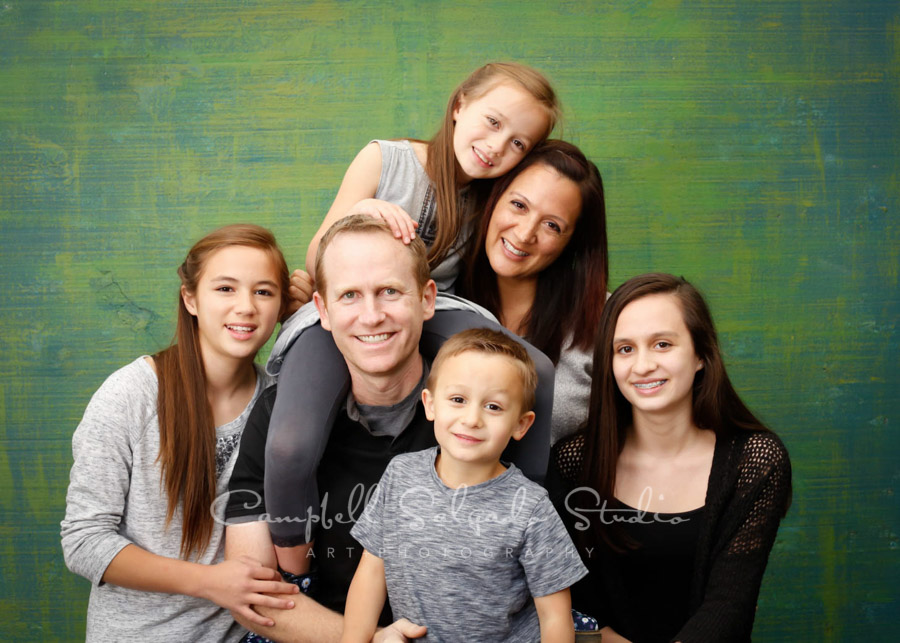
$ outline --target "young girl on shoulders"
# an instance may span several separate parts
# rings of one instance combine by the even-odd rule
[[[461,249],[471,234],[472,219],[492,180],[514,168],[534,146],[546,139],[558,119],[560,109],[553,89],[539,71],[514,63],[490,63],[473,72],[451,95],[440,130],[431,141],[374,141],[361,150],[348,169],[333,204],[307,250],[307,267],[313,279],[318,240],[335,221],[356,212],[387,220],[396,237],[408,242],[416,234],[426,242],[433,277],[442,292],[452,291],[459,267]],[[279,391],[273,411],[266,452],[266,512],[286,519],[269,524],[281,568],[295,574],[308,570],[309,530],[304,518],[320,504],[314,476],[336,413],[346,396],[349,378],[345,364],[328,333],[315,323],[318,319],[310,308],[301,310],[286,324],[270,359],[269,372],[279,372]],[[534,449],[518,448],[524,455],[516,461],[528,475],[543,479],[549,447],[549,425],[552,406],[553,364],[536,349],[531,349],[542,381],[536,406],[539,419],[528,442]],[[423,338],[437,338],[436,343],[462,329],[487,323],[477,307],[454,298],[442,298],[444,313],[439,312],[426,326]],[[295,273],[293,289],[308,296],[313,288],[306,273]]]
[[[262,593],[297,593],[296,586],[282,582],[275,571],[250,558],[223,562],[223,503],[214,501],[226,490],[243,428],[255,399],[272,380],[253,364],[257,352],[269,338],[287,302],[288,272],[281,252],[270,232],[255,225],[230,225],[211,233],[195,244],[178,270],[181,279],[175,343],[152,357],[143,356],[112,374],[93,396],[73,437],[73,462],[62,529],[62,548],[68,568],[92,581],[87,622],[87,641],[172,640],[237,641],[243,633],[228,611],[232,609],[261,624],[272,623],[250,609],[251,603],[289,609],[293,601],[272,598]]]
[[[750,412],[735,392],[726,373],[710,312],[698,291],[685,280],[666,274],[648,274],[631,279],[617,289],[604,308],[596,344],[592,395],[586,430],[555,445],[547,484],[591,574],[572,590],[574,606],[600,620],[603,641],[749,641],[762,577],[781,520],[791,502],[791,466],[783,443]]]

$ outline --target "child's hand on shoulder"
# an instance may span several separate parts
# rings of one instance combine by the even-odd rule
[[[388,223],[395,238],[402,240],[404,244],[408,244],[415,236],[415,231],[418,225],[403,208],[389,202],[373,198],[367,198],[356,203],[347,214],[364,214],[377,219],[382,219]]]
[[[291,274],[289,290],[289,300],[287,309],[283,317],[283,321],[312,299],[313,292],[315,288],[312,277],[305,271],[301,269],[297,269]]]

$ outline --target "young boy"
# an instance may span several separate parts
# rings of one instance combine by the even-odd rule
[[[442,346],[434,362],[422,397],[428,419],[433,420],[438,447],[394,457],[351,534],[366,548],[350,587],[345,613],[343,642],[370,641],[387,595],[395,617],[428,627],[428,641],[476,640],[481,641],[574,641],[569,587],[587,573],[544,489],[527,479],[515,466],[502,463],[499,457],[511,439],[521,440],[535,419],[532,409],[537,376],[531,359],[521,346],[500,332],[477,328],[454,335]]]

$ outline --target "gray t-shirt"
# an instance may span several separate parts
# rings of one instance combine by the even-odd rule
[[[477,486],[449,489],[437,475],[434,465],[438,446],[428,450],[396,456],[389,465],[364,512],[350,533],[371,553],[383,558],[389,599],[395,618],[403,617],[428,627],[427,641],[457,641],[462,634],[469,640],[530,642],[540,640],[539,623],[533,599],[568,588],[587,572],[544,488],[528,480],[513,464],[499,476]]]

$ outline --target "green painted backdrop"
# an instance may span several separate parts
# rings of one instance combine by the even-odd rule
[[[733,378],[751,406],[783,436],[794,462],[796,500],[775,547],[761,594],[755,634],[759,640],[897,640],[900,636],[898,577],[900,446],[897,384],[900,148],[900,4],[875,0],[687,0],[529,3],[507,0],[468,2],[285,1],[3,0],[0,4],[0,272],[6,292],[0,312],[0,535],[0,621],[11,639],[72,640],[82,637],[88,583],[65,570],[57,539],[71,457],[70,437],[92,392],[113,369],[169,341],[177,282],[174,270],[191,241],[219,224],[247,219],[273,228],[297,266],[351,159],[371,137],[431,136],[451,90],[469,70],[491,59],[513,59],[536,65],[550,76],[565,102],[564,136],[583,147],[600,167],[607,185],[613,286],[636,273],[659,269],[684,274],[706,291],[718,321]]]

